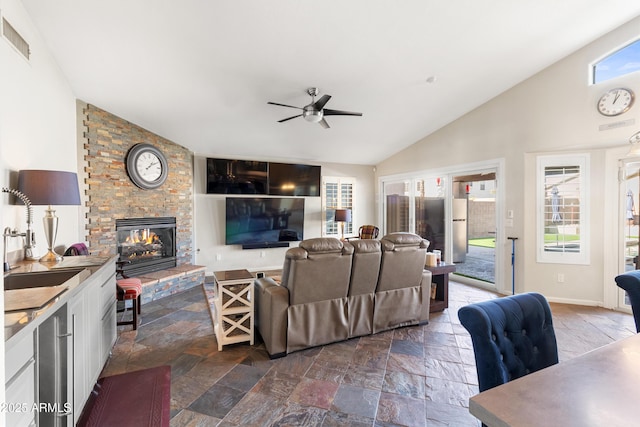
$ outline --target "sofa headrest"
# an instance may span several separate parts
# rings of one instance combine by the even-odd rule
[[[301,241],[298,248],[292,248],[287,251],[286,257],[290,259],[301,259],[306,258],[310,255],[329,254],[333,253],[347,255],[353,254],[353,246],[347,243],[346,244],[335,238],[314,238]]]
[[[386,235],[381,239],[382,249],[385,250],[393,250],[398,247],[411,247],[413,246],[425,249],[429,246],[430,242],[424,239],[420,236],[412,233],[402,232],[398,232],[396,233],[391,233]]]
[[[354,253],[372,253],[381,251],[381,245],[379,240],[373,239],[360,239],[354,240],[348,243],[354,247]]]

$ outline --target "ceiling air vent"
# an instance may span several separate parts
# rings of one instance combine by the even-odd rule
[[[29,59],[30,53],[29,45],[22,37],[9,23],[5,18],[2,18],[2,31],[4,36],[23,56],[27,59]]]

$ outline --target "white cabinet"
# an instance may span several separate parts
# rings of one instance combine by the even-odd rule
[[[116,338],[115,287],[115,270],[106,269],[98,272],[89,277],[81,291],[75,296],[70,304],[70,314],[73,331],[73,394],[74,424],[76,423],[89,396],[109,355]]]
[[[34,334],[30,333],[21,338],[5,355],[5,361],[6,387],[5,392],[6,400],[4,409],[6,414],[6,425],[19,427],[36,425],[36,413],[32,409],[36,401],[36,390],[35,386],[36,362],[34,350]]]
[[[75,426],[108,357],[117,337],[116,314],[115,257],[103,260],[101,265],[89,266],[92,273],[84,272],[85,280],[79,279],[44,309],[37,310],[9,324],[5,314],[5,335],[7,328],[13,332],[5,343],[5,384],[6,402],[0,402],[5,405],[7,426]],[[81,261],[81,257],[72,257]]]

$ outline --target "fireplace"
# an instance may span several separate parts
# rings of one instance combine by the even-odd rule
[[[176,266],[176,217],[149,217],[147,218],[129,218],[116,220],[117,252],[121,261],[131,261],[123,266],[124,275],[137,276],[152,272],[169,268]]]

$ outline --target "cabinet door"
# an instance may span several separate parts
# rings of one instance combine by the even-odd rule
[[[100,349],[102,340],[102,335],[101,282],[96,282],[89,285],[85,291],[85,301],[87,318],[85,324],[86,355],[87,361],[87,379],[91,387],[96,382],[103,367],[103,361]]]
[[[90,392],[87,382],[87,363],[86,318],[87,307],[84,300],[84,293],[82,293],[70,302],[70,312],[73,335],[73,347],[72,351],[73,357],[73,401],[74,421],[75,423],[82,411],[85,402]]]
[[[71,304],[70,311],[73,327],[73,380],[74,390],[73,394],[74,422],[77,421],[106,361],[117,334],[116,325],[115,301],[111,304],[113,310],[104,311],[105,303],[103,295],[110,284],[113,290],[111,295],[114,300],[115,296],[114,282],[115,266],[88,278],[86,285],[81,292],[76,295]],[[107,335],[111,343],[107,344]]]
[[[35,417],[36,413],[32,409],[36,401],[35,374],[36,367],[34,349],[34,338],[32,334],[29,334],[13,345],[11,349],[6,352],[5,359],[6,386],[5,390],[6,400],[6,426],[30,426],[36,423]]]
[[[110,308],[104,315],[102,322],[102,333],[101,352],[102,360],[106,361],[110,355],[111,349],[115,343],[117,337],[116,314],[116,303],[114,302],[110,307]]]
[[[117,302],[116,295],[115,277],[111,276],[101,285],[101,308],[102,317],[101,322],[102,326],[101,335],[101,343],[100,352],[102,365],[109,358],[111,350],[117,339],[116,312],[116,306]]]

